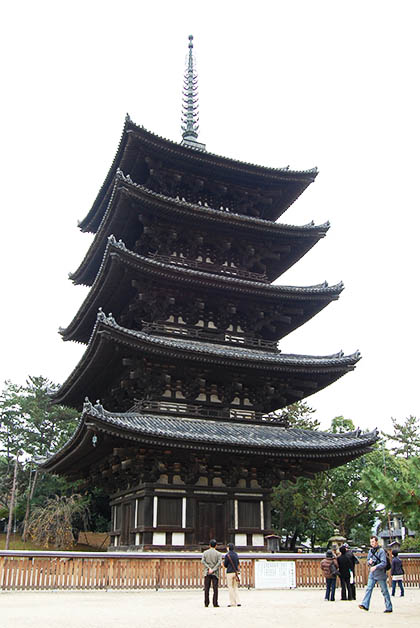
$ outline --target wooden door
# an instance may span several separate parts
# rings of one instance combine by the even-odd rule
[[[197,543],[204,545],[208,545],[210,539],[216,539],[218,544],[225,544],[226,540],[226,504],[222,502],[199,501],[198,504],[198,520],[196,529],[197,531]]]

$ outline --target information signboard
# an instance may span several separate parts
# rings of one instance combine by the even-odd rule
[[[255,588],[296,588],[296,576],[295,561],[284,561],[260,559],[255,561]]]

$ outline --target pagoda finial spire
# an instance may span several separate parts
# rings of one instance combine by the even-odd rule
[[[183,96],[181,125],[182,135],[182,144],[202,150],[205,150],[205,145],[197,141],[198,137],[199,124],[198,97],[198,77],[195,65],[195,59],[193,55],[193,35],[189,35],[189,51],[184,75]]]

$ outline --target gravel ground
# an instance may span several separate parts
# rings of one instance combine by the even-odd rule
[[[77,591],[55,592],[0,592],[0,624],[1,628],[165,628],[216,628],[267,628],[285,626],[296,628],[348,628],[375,628],[389,624],[396,628],[420,626],[420,589],[406,589],[405,598],[393,598],[394,610],[393,614],[384,614],[384,601],[379,589],[374,589],[369,612],[362,611],[357,606],[362,598],[362,592],[358,591],[358,602],[346,602],[338,600],[333,603],[323,601],[323,591],[316,589],[276,590],[240,590],[242,606],[237,608],[228,608],[228,590],[222,589],[219,593],[220,608],[204,608],[202,591],[106,591],[83,592]]]

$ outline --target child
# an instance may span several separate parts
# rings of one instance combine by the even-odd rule
[[[325,601],[335,601],[336,578],[338,571],[338,565],[333,553],[330,549],[326,552],[326,556],[321,562],[321,569],[326,579],[326,586]]]
[[[403,580],[404,571],[401,559],[398,556],[398,550],[394,549],[392,552],[393,557],[391,565],[392,586],[392,590],[391,595],[395,597],[395,593],[397,582],[400,589],[400,597],[404,596],[404,589],[402,580]]]

